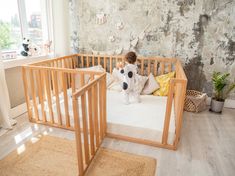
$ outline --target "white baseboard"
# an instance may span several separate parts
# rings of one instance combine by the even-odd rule
[[[235,108],[235,100],[230,99],[226,99],[225,102],[224,107],[227,108]],[[208,97],[207,100],[207,105],[210,105],[211,99],[211,97]]]
[[[24,103],[22,104],[17,106],[11,109],[10,110],[10,116],[11,118],[15,118],[24,113],[27,112],[27,108],[26,103]]]

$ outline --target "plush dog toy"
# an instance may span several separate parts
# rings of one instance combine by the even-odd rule
[[[137,80],[137,66],[133,64],[127,64],[124,68],[120,69],[120,73],[123,75],[123,79],[122,88],[124,92],[124,100],[125,104],[129,104],[129,96],[133,96],[137,101],[138,102],[140,102],[140,94],[137,90],[136,88]]]

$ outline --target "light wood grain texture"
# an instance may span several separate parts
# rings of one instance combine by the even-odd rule
[[[97,102],[98,96],[98,89],[97,91],[98,87],[97,84],[95,84],[92,90],[93,92],[94,100],[93,98],[94,113],[94,127],[95,133],[96,143],[96,147],[98,148],[100,144],[99,133],[99,129],[98,114],[98,100]]]
[[[70,121],[68,105],[68,101],[67,88],[67,79],[66,75],[67,77],[66,73],[62,72],[61,74],[63,89],[64,105],[65,112],[66,124],[67,127],[70,127]]]
[[[172,70],[172,64],[177,77],[171,79],[167,103],[163,133],[161,142],[121,135],[117,134],[107,133],[106,100],[106,74],[101,72],[90,71],[79,69],[73,69],[77,67],[90,67],[90,57],[91,59],[92,66],[102,64],[105,69],[111,72],[115,66],[115,64],[121,60],[124,61],[124,56],[91,55],[87,54],[76,54],[74,55],[66,56],[27,65],[23,69],[23,75],[26,99],[29,99],[28,92],[32,92],[33,105],[34,113],[30,119],[33,122],[75,131],[76,136],[78,153],[80,153],[82,149],[81,138],[81,131],[83,132],[84,150],[85,156],[77,159],[80,160],[79,168],[82,174],[84,174],[99,147],[104,139],[105,135],[114,138],[137,143],[174,150],[177,150],[181,132],[184,100],[186,91],[187,80],[181,64],[176,58],[138,57],[137,62],[140,63],[140,71],[142,75],[148,75],[153,72],[154,76],[160,74],[165,74]],[[44,94],[43,100],[47,100],[51,119],[50,122],[40,121],[37,116],[37,111],[38,105],[43,102],[41,98]],[[168,144],[168,133],[172,106],[172,102],[174,102],[174,110],[176,126],[175,136],[173,144]],[[67,90],[72,88],[73,104],[73,109],[75,127],[71,127],[70,122],[70,117],[68,103],[69,100]],[[45,82],[45,88],[41,88],[39,83],[37,88],[33,83],[33,72],[42,72],[44,76],[41,85]],[[59,95],[62,91],[63,95],[66,125],[62,124],[62,120],[59,103]],[[56,109],[58,116],[58,125],[54,121],[51,94],[56,97]],[[78,99],[81,99],[81,119],[82,127],[81,129],[79,119],[75,120],[77,118],[79,118],[78,107]],[[75,87],[75,75],[80,77],[80,84],[81,86],[77,91]],[[31,70],[29,74],[30,81],[27,80],[25,73],[27,69]],[[37,97],[35,90],[40,91],[39,96],[39,103],[36,101]],[[28,102],[28,110],[33,109]],[[158,64],[160,69],[158,74]],[[27,89],[29,84],[30,90]],[[87,80],[87,75],[90,78]]]
[[[58,124],[61,125],[62,125],[62,117],[61,113],[60,100],[59,94],[58,83],[58,72],[52,71],[53,79],[53,86],[55,91],[56,103],[56,107],[58,119]]]
[[[34,110],[34,115],[37,121],[39,120],[38,108],[37,104],[36,95],[35,84],[34,79],[34,75],[33,70],[30,70],[29,74],[30,73],[29,77],[30,76],[31,93],[33,102]]]
[[[73,111],[75,127],[75,131],[76,145],[77,154],[78,164],[79,175],[81,175],[82,176],[84,172],[83,157],[83,150],[81,137],[80,122],[79,114],[78,109],[79,109],[78,106],[78,102],[76,101],[78,101],[74,96],[73,99],[73,107],[74,111]]]
[[[102,88],[103,90],[102,80],[101,80],[98,87],[99,92],[98,95],[99,104],[98,102],[99,108],[99,121],[98,119],[99,123],[100,127],[99,126],[101,139],[102,140],[104,136],[103,129],[103,107],[102,109],[103,103],[103,93]]]
[[[167,144],[168,136],[170,122],[171,112],[173,100],[174,86],[175,86],[173,78],[171,81],[170,79],[170,83],[168,95],[167,102],[165,115],[164,124],[162,139],[162,144]]]
[[[53,125],[54,121],[54,115],[52,107],[52,103],[51,92],[51,88],[50,84],[48,71],[44,71],[43,73],[44,77],[43,77],[45,81],[46,91],[47,102],[49,109],[50,119],[50,121]]]
[[[94,123],[93,121],[94,117],[93,113],[94,115],[94,110],[92,100],[93,93],[92,95],[92,91],[91,87],[88,91],[88,109],[89,119],[90,137],[90,141],[91,155],[93,156],[95,154],[94,137]]]
[[[89,162],[89,157],[90,159],[89,152],[88,136],[88,131],[87,118],[86,109],[87,111],[86,96],[85,98],[86,94],[85,93],[81,96],[81,100],[82,114],[83,130],[84,147],[85,155],[85,163],[88,164]]]
[[[36,78],[38,87],[38,92],[39,100],[41,107],[41,112],[43,121],[46,122],[46,114],[44,110],[44,105],[43,92],[42,85],[43,83],[41,81],[41,73],[39,69],[36,74]]]

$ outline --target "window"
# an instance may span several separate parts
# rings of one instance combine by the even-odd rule
[[[48,26],[48,14],[51,12],[48,12],[48,0],[8,0],[1,2],[0,9],[0,47],[2,51],[2,59],[12,59],[17,57],[22,49],[22,42],[24,37],[28,38],[31,42],[37,49],[37,53],[33,53],[36,55],[40,55],[44,54],[44,49],[43,44],[48,41],[50,41]]]

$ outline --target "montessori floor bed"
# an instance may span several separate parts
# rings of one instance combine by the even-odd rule
[[[107,90],[107,132],[117,134],[130,136],[145,139],[156,141],[161,141],[162,134],[164,125],[165,114],[167,101],[167,97],[163,96],[141,95],[142,103],[132,103],[126,106],[123,102],[123,97],[122,93],[117,91]],[[173,139],[175,133],[175,129],[174,106],[172,109],[170,121],[168,143],[173,145]],[[71,127],[74,127],[74,120],[72,102],[72,90],[68,88],[67,92],[68,98],[68,107],[69,111],[70,123]],[[54,114],[54,123],[58,123],[59,118],[58,114],[56,110],[56,98],[54,95],[52,98],[52,107]],[[61,113],[62,117],[66,115],[64,105],[64,100],[62,92],[59,96],[60,101]],[[46,121],[50,121],[50,112],[49,107],[47,101],[44,101],[44,111],[46,114]],[[40,104],[38,104],[38,116],[40,121],[43,121],[43,118]],[[62,124],[66,124],[66,119],[62,118]],[[80,120],[82,124],[82,118],[80,115]],[[80,107],[80,112],[82,111]],[[89,124],[89,118],[88,121]]]
[[[111,73],[117,62],[124,61],[124,56],[106,56],[83,54],[75,54],[73,55],[43,61],[26,65],[22,68],[22,72],[24,83],[26,104],[27,104],[29,119],[32,122],[75,131],[79,174],[83,176],[105,137],[109,137],[152,146],[175,150],[179,142],[182,122],[184,100],[185,96],[187,80],[179,60],[172,58],[163,58],[151,57],[147,58],[141,57],[138,58],[138,64],[141,75],[149,75],[150,72],[155,76],[175,71],[175,77],[170,80],[168,96],[141,95],[141,103],[132,103],[124,106],[121,93],[106,89],[107,85],[106,72]],[[105,70],[104,72],[81,69],[96,65],[101,65]]]

